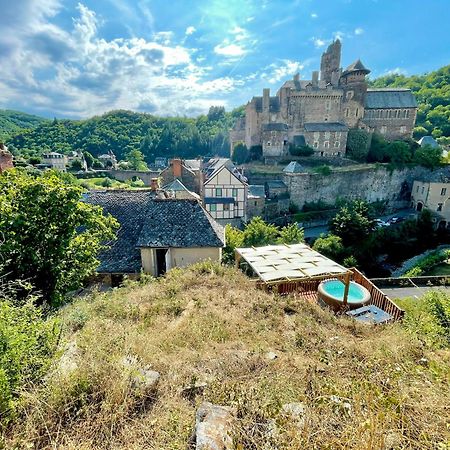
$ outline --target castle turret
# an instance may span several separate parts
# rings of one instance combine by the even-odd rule
[[[338,72],[340,68],[341,52],[341,43],[339,39],[335,39],[337,40],[330,44],[326,51],[322,54],[320,72],[320,79],[325,81],[327,83],[332,83],[332,76],[333,72]]]

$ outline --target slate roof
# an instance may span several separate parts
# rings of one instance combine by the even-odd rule
[[[174,181],[167,185],[163,187],[163,190],[179,192],[186,191],[190,192],[179,179],[175,179]]]
[[[262,127],[263,131],[287,131],[288,129],[288,125],[284,123],[266,123],[268,124],[263,124]]]
[[[312,80],[300,80],[296,81],[291,79],[283,83],[282,88],[290,88],[296,90],[304,90],[309,84],[314,89],[326,89],[328,83],[324,80],[318,80],[317,88],[312,85]]]
[[[249,185],[248,188],[248,198],[265,198],[265,189],[264,185]]]
[[[283,172],[288,173],[301,173],[305,172],[305,171],[301,165],[296,161],[291,161],[283,170]]]
[[[378,109],[401,108],[417,108],[417,101],[410,89],[392,89],[368,89],[365,98],[365,109]]]
[[[370,70],[366,68],[359,58],[358,59],[347,67],[343,73],[343,75],[353,72],[359,71],[363,71],[367,74],[370,73]]]
[[[336,122],[323,122],[319,123],[305,123],[304,126],[306,131],[310,132],[333,131],[348,131],[348,127],[344,124]]]
[[[287,191],[287,185],[281,180],[271,180],[266,182],[266,186],[270,189],[286,189]]]
[[[431,136],[423,136],[418,142],[418,143],[421,147],[427,145],[428,145],[434,148],[439,147],[439,145],[435,139]]]
[[[306,146],[307,144],[304,135],[294,135],[293,138],[293,144],[296,146]]]
[[[117,238],[108,249],[99,255],[101,263],[97,271],[101,273],[133,273],[140,272],[142,265],[139,247],[223,247],[224,233],[223,229],[201,206],[196,200],[178,199],[156,199],[153,190],[109,190],[107,191],[91,191],[85,196],[85,201],[92,204],[101,206],[105,212],[110,214],[118,220],[120,227],[117,233]]]

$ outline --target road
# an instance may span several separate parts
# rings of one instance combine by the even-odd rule
[[[317,227],[305,228],[304,231],[305,238],[308,239],[316,238],[320,236],[320,234],[327,233],[328,231],[328,226],[319,226]],[[414,214],[414,212],[410,209],[401,210],[396,212],[396,213],[383,216],[380,216],[379,219],[386,221],[394,217],[400,217],[405,218]]]
[[[450,287],[446,286],[447,287],[413,287],[391,288],[380,288],[380,290],[393,300],[397,298],[405,298],[409,297],[418,299],[419,298],[429,291],[436,290],[444,290],[448,293],[450,293]]]

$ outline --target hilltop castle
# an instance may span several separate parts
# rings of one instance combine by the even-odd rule
[[[321,57],[320,76],[318,71],[312,72],[312,80],[300,80],[298,74],[283,84],[274,97],[270,95],[270,89],[263,89],[263,97],[254,97],[246,106],[245,117],[238,120],[230,134],[231,148],[240,143],[245,143],[247,147],[261,146],[265,161],[282,158],[288,154],[290,143],[298,146],[307,145],[313,148],[317,156],[345,156],[348,129],[363,129],[369,132],[378,132],[389,140],[410,138],[412,134],[417,112],[417,102],[410,89],[368,89],[366,77],[370,72],[359,59],[343,70],[340,66],[341,56],[341,43],[336,39]]]

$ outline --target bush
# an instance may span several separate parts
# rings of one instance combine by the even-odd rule
[[[312,248],[316,251],[334,260],[340,261],[345,250],[341,238],[333,234],[325,235],[322,234],[314,243]]]
[[[330,175],[332,173],[331,168],[327,165],[323,165],[316,167],[314,170],[315,173],[320,174],[326,176]]]
[[[0,298],[0,341],[1,345],[0,358],[0,417],[5,418],[3,425],[14,415],[16,404],[20,396],[21,390],[25,388],[31,383],[39,381],[49,368],[52,356],[55,350],[59,333],[57,321],[43,319],[41,310],[30,301],[21,306],[14,306],[8,299]]]
[[[250,153],[248,149],[245,144],[239,143],[234,148],[232,154],[232,158],[233,162],[239,165],[248,162],[250,155]]]
[[[406,272],[402,277],[408,277],[421,276],[427,272],[433,267],[445,261],[450,258],[450,250],[438,250],[426,256],[417,263],[416,266]]]
[[[431,169],[437,168],[441,165],[442,157],[442,151],[440,147],[432,147],[428,145],[424,145],[426,146],[420,147],[416,150],[413,158],[415,163]]]
[[[314,154],[314,149],[307,145],[303,146],[296,146],[292,144],[289,147],[289,151],[292,156],[310,156]]]

